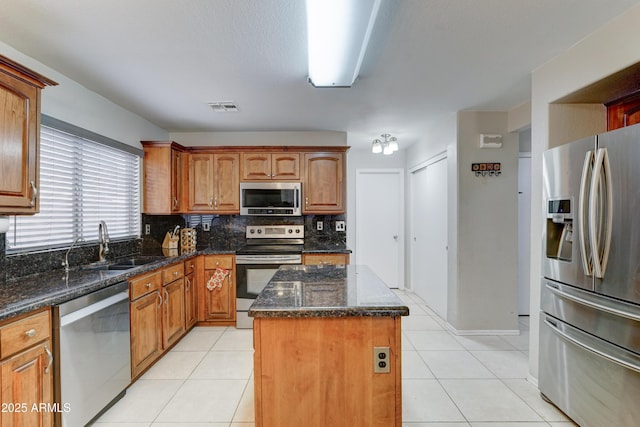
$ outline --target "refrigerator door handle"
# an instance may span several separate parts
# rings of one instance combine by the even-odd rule
[[[584,274],[587,276],[593,276],[592,258],[588,252],[587,239],[587,225],[590,218],[586,215],[587,197],[589,188],[588,183],[591,172],[593,168],[594,152],[590,149],[585,155],[585,156],[580,183],[580,187],[578,211],[578,215],[579,225],[578,229],[579,239],[579,246]]]
[[[588,339],[588,334],[576,331],[566,330],[553,324],[545,317],[544,322],[553,332],[563,339],[604,359],[636,372],[640,373],[640,362],[635,354],[621,349],[614,349],[616,354],[612,351],[610,351],[602,344],[593,339]],[[592,341],[591,343],[584,342],[587,340]]]
[[[631,320],[640,322],[640,309],[636,312],[629,311],[631,307],[614,307],[600,302],[596,300],[602,301],[602,299],[598,297],[594,297],[590,294],[586,295],[578,290],[574,290],[567,287],[562,289],[560,289],[557,285],[547,282],[545,286],[547,290],[560,297],[594,309]]]
[[[612,188],[609,158],[606,148],[599,148],[596,155],[595,164],[591,182],[589,206],[589,212],[590,220],[589,222],[590,240],[593,263],[593,273],[596,278],[603,278],[605,273],[609,255],[611,243],[613,214],[612,216]],[[605,221],[604,242],[600,241],[600,233],[603,221]],[[598,214],[598,207],[604,208],[605,218]],[[601,202],[601,198],[604,198],[604,206]],[[604,187],[602,187],[603,176],[604,178]]]

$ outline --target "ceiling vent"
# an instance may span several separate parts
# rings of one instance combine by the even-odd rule
[[[239,111],[237,105],[233,102],[229,101],[226,101],[222,102],[211,102],[207,104],[212,108],[214,112],[218,113],[237,112]]]

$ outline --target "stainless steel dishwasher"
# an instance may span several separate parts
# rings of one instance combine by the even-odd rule
[[[54,307],[54,332],[55,346],[58,356],[56,360],[56,373],[57,377],[55,395],[56,400],[64,410],[59,413],[55,424],[65,427],[85,426],[124,395],[131,380],[130,355],[130,327],[128,283],[122,282],[70,301]]]

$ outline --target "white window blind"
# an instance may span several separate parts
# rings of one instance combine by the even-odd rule
[[[140,237],[140,159],[137,155],[75,135],[43,125],[41,129],[40,162],[40,212],[36,215],[11,217],[9,230],[7,234],[8,251],[14,252],[70,245],[76,237],[89,242],[98,240],[98,221],[105,220],[111,239]]]

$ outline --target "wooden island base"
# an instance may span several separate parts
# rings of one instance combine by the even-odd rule
[[[401,317],[361,317],[254,318],[254,357],[255,413],[256,427],[321,427],[391,426],[400,427],[402,422],[401,375]],[[390,373],[374,373],[374,347],[390,347]]]

